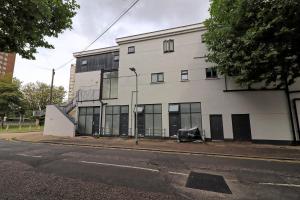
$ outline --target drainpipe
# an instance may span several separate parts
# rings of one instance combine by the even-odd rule
[[[102,136],[103,134],[102,121],[103,123],[103,110],[104,102],[102,101],[103,97],[103,79],[104,69],[101,69],[100,80],[100,84],[99,97],[100,105],[101,103],[100,110],[100,115],[99,119],[100,117],[99,128],[99,135]]]

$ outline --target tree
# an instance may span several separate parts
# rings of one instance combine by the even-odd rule
[[[208,61],[215,63],[218,69],[222,74],[229,75],[236,74],[236,81],[240,84],[250,87],[256,83],[264,83],[264,87],[286,88],[290,85],[294,83],[296,78],[300,76],[300,15],[300,1],[288,0],[212,0],[210,11],[211,17],[204,22],[207,30],[203,37],[209,51],[208,55]]]
[[[0,77],[0,113],[1,125],[3,129],[3,123],[5,115],[9,114],[8,113],[8,112],[17,110],[21,111],[22,94],[19,89],[19,85],[18,82],[15,81],[15,78],[12,82],[11,76],[2,76],[4,77]]]
[[[22,88],[22,92],[28,109],[31,110],[44,110],[49,103],[50,99],[50,86],[44,83],[38,82],[34,83],[29,83],[23,86]],[[58,86],[60,87],[53,87],[53,103],[55,104],[59,104],[63,103],[63,102],[66,92],[62,86]]]
[[[72,25],[72,17],[76,15],[76,11],[79,7],[74,0],[28,0],[24,1],[18,0],[0,0],[0,52],[15,52],[19,54],[24,58],[30,59],[34,59],[34,53],[36,53],[38,47],[55,48],[45,40],[46,37],[56,37],[66,29],[71,29]]]

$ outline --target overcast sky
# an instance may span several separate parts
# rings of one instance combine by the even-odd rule
[[[76,0],[81,6],[73,20],[73,29],[66,31],[57,38],[49,38],[50,43],[54,45],[56,49],[50,49],[39,48],[36,56],[36,60],[26,60],[17,55],[14,76],[25,83],[38,81],[50,83],[51,79],[51,68],[56,68],[71,59],[73,52],[81,51],[103,31],[115,18],[119,16],[121,12],[125,10],[134,0]],[[108,32],[92,46],[88,49],[100,48],[115,45],[115,38],[125,36],[163,29],[190,24],[202,22],[209,16],[208,10],[209,6],[209,0],[140,0],[140,2],[125,16]],[[67,91],[68,89],[70,64],[56,72],[55,81],[55,85],[63,85]]]

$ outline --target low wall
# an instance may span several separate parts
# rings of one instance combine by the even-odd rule
[[[75,126],[72,121],[65,116],[56,106],[52,105],[48,105],[46,109],[46,112],[44,130],[43,135],[61,136],[64,137],[75,137]]]

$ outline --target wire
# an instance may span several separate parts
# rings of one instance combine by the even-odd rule
[[[103,32],[94,40],[87,46],[83,49],[79,55],[79,56],[90,47],[106,33],[117,23],[118,23],[118,21],[130,11],[140,0],[135,0],[132,4],[117,17]],[[74,58],[71,59],[65,63],[55,69],[57,71],[63,68],[67,65],[74,60],[76,59]]]

